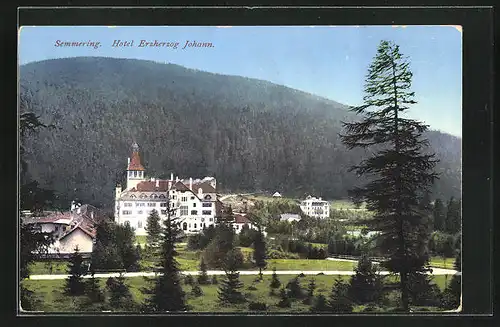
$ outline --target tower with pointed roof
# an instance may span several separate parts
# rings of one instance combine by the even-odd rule
[[[137,186],[137,184],[144,180],[144,174],[145,170],[141,163],[139,152],[139,146],[135,141],[132,146],[132,154],[131,158],[128,158],[127,177],[127,184],[126,189],[129,190]]]

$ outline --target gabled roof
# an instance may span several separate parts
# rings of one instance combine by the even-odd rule
[[[242,224],[248,224],[252,222],[244,215],[240,214],[239,214],[234,214],[235,222],[235,223]]]
[[[66,237],[73,233],[75,230],[79,229],[93,239],[95,238],[96,234],[96,232],[94,228],[83,222],[80,222],[74,227],[58,239],[61,240]]]
[[[128,168],[128,170],[143,171],[145,170],[141,163],[140,157],[138,152],[134,151],[132,154],[132,155]]]

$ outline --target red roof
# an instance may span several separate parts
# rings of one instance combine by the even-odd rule
[[[248,218],[244,216],[239,214],[236,214],[234,215],[235,219],[235,223],[242,224],[248,224],[252,222],[248,219]]]
[[[147,192],[156,192],[154,191],[162,192],[166,192],[168,189],[168,180],[159,180],[158,183],[158,187],[156,187],[156,181],[143,181],[138,183],[136,187],[132,189],[132,191]]]
[[[66,212],[62,213],[58,212],[56,213],[52,213],[46,216],[37,217],[23,218],[23,222],[26,224],[39,223],[53,223],[61,219],[67,219],[71,220],[73,218],[71,213],[70,212]]]
[[[66,233],[61,237],[60,236],[60,240],[64,238],[72,233],[77,229],[79,229],[92,238],[95,238],[96,234],[96,229],[91,226],[83,221],[82,222],[78,224]]]
[[[140,171],[144,171],[145,170],[141,163],[140,157],[138,152],[133,152],[132,155],[129,166],[128,165],[128,170]]]
[[[193,192],[197,193],[199,188],[201,188],[203,193],[216,193],[216,191],[214,187],[207,182],[202,182],[204,183],[194,184],[193,185]]]

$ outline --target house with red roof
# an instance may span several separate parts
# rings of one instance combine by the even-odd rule
[[[115,222],[119,224],[129,224],[135,231],[136,235],[146,235],[145,229],[148,217],[155,209],[162,220],[167,219],[167,208],[171,209],[174,216],[178,218],[183,232],[187,234],[198,233],[206,227],[215,224],[215,218],[220,211],[222,203],[219,201],[216,189],[216,179],[213,177],[180,179],[171,172],[170,179],[165,180],[145,177],[145,169],[141,162],[138,144],[134,143],[132,147],[132,154],[128,161],[126,186],[117,185],[115,192]]]

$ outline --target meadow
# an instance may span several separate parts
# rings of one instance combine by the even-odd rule
[[[35,307],[36,311],[53,312],[73,312],[78,310],[77,303],[78,298],[67,296],[62,293],[65,281],[61,280],[23,280],[22,284],[33,292],[39,303]],[[261,282],[255,282],[256,276],[241,275],[240,279],[244,284],[242,291],[248,301],[256,301],[266,303],[270,312],[308,312],[310,307],[299,300],[292,301],[292,308],[281,308],[277,306],[280,298],[269,294],[269,285],[272,277],[267,274]],[[218,285],[201,285],[204,294],[198,298],[191,294],[191,286],[183,283],[183,288],[187,296],[187,302],[193,312],[243,312],[248,311],[248,303],[229,307],[219,305],[217,301]],[[315,295],[322,294],[328,297],[335,279],[339,278],[348,281],[350,276],[318,275],[316,276],[306,276],[300,278],[302,287],[306,289],[310,280],[314,278],[316,285]],[[140,290],[148,286],[150,282],[142,277],[128,277],[126,282],[136,302],[142,303],[146,297]],[[397,298],[397,293],[391,292],[387,297],[385,310],[396,306]],[[434,276],[433,280],[443,291],[446,281],[450,280],[452,276]],[[296,277],[295,275],[278,275],[282,285]],[[365,306],[356,306],[354,311],[358,312],[363,310]],[[106,279],[99,279],[101,287],[105,287]],[[395,277],[387,277],[392,281],[396,281]],[[218,276],[219,283],[224,276]]]

